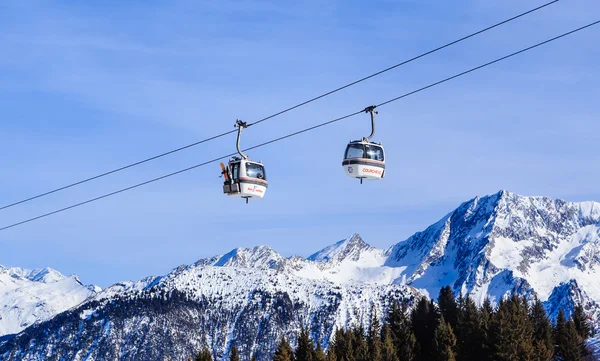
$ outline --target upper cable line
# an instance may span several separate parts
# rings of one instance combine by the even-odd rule
[[[499,58],[449,77],[383,102],[375,106],[381,107],[409,96],[481,69],[546,44],[591,27],[600,23],[599,20],[528,47]],[[6,226],[0,228],[0,231],[5,230],[59,213],[121,193],[176,175],[234,156],[239,153],[231,153],[178,171],[131,186],[66,207],[28,219]],[[338,122],[363,113],[366,109],[362,109],[355,112],[294,132],[251,147],[244,149],[244,152],[265,146],[318,128]]]
[[[248,124],[248,127],[261,123],[330,95],[402,66],[456,44],[478,35],[549,6],[556,3],[561,0],[554,0],[485,28],[453,41],[391,66],[354,81],[295,105],[253,122]],[[108,171],[55,189],[18,201],[0,207],[0,211],[6,209],[65,190],[106,176],[158,159],[184,150],[237,132],[237,130],[231,130],[163,153]]]

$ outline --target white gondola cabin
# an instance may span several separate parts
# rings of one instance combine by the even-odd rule
[[[264,165],[259,162],[255,162],[241,158],[235,156],[229,163],[226,170],[223,188],[224,193],[228,195],[248,199],[264,198],[268,185]]]
[[[229,196],[237,197],[245,199],[247,204],[249,199],[259,199],[264,197],[268,186],[265,168],[262,162],[255,162],[250,160],[240,149],[240,141],[242,129],[247,127],[247,123],[237,120],[236,125],[238,128],[238,134],[236,146],[240,157],[233,157],[226,166],[221,162],[222,174],[224,178],[223,192]]]
[[[360,179],[361,183],[364,179],[369,180],[383,179],[385,172],[385,152],[383,146],[379,143],[375,143],[370,141],[375,132],[375,123],[374,114],[378,113],[374,111],[375,105],[365,108],[365,112],[369,112],[371,116],[372,131],[371,135],[360,140],[352,141],[347,145],[342,164],[346,175],[352,178]]]
[[[385,157],[384,148],[379,144],[362,141],[353,141],[348,144],[343,162],[344,169],[347,176],[360,179],[373,180],[384,178],[385,168]]]

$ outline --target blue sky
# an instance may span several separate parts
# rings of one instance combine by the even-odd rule
[[[465,200],[505,189],[524,195],[541,195],[570,200],[599,200],[600,76],[598,40],[600,27],[596,27],[379,109],[377,140],[386,145],[387,167],[385,180],[360,184],[344,176],[340,162],[346,142],[369,133],[369,116],[359,116],[249,153],[266,164],[270,185],[266,198],[249,204],[222,195],[218,164],[193,170],[173,178],[0,233],[0,265],[27,267],[53,267],[67,274],[78,273],[83,282],[107,286],[116,281],[166,273],[175,266],[240,247],[267,244],[283,254],[307,255],[357,231],[371,245],[386,248],[431,224]],[[538,1],[408,1],[168,1],[119,1],[91,2],[41,1],[5,1],[0,4],[0,137],[0,204],[5,204],[175,148],[233,128],[236,118],[251,122],[326,91],[542,4]],[[242,141],[247,147],[378,103],[598,19],[600,4],[593,0],[564,0],[546,9],[247,130]],[[234,134],[113,176],[0,212],[0,227],[211,159],[236,150]]]

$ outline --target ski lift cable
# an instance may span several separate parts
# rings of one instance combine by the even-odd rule
[[[303,102],[278,112],[249,124],[249,126],[258,124],[313,102],[382,74],[436,52],[466,40],[522,17],[547,7],[561,0],[554,0],[527,11],[468,35],[456,40],[384,69],[322,94]],[[19,201],[17,201],[0,207],[0,211],[6,209],[50,195],[115,173],[182,151],[236,132],[236,130],[232,130],[162,153],[100,174],[39,194]]]
[[[558,2],[560,0],[555,0],[508,19],[490,26],[461,38],[431,50],[409,59],[357,80],[318,96],[299,104],[279,112],[250,124],[248,126],[255,125],[282,114],[307,104],[332,94],[372,78],[401,66],[405,65],[426,56],[456,44],[490,30],[512,21]]]
[[[187,168],[122,189],[94,198],[63,208],[0,228],[0,231],[2,231],[59,213],[87,204],[127,191],[167,178],[234,156],[239,153],[232,153]],[[486,67],[538,47],[599,24],[599,20],[536,44],[476,67],[470,69],[426,86],[381,103],[376,106],[380,107],[441,84]],[[294,132],[245,149],[247,151],[262,147],[300,134],[320,128],[363,113],[365,109],[362,109],[353,113]]]

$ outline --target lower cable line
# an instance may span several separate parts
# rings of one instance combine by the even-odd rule
[[[109,193],[69,206],[0,228],[0,231],[6,230],[15,227],[81,206],[115,195],[161,180],[225,159],[234,156],[239,153],[232,153],[171,173],[128,187]],[[378,104],[377,107],[383,106],[441,84],[486,67],[525,52],[546,44],[591,27],[600,23],[600,19],[589,24],[570,31],[502,57],[460,73],[391,99]],[[338,122],[363,113],[364,109],[310,127],[271,140],[245,149],[247,151],[262,147],[304,133]]]

